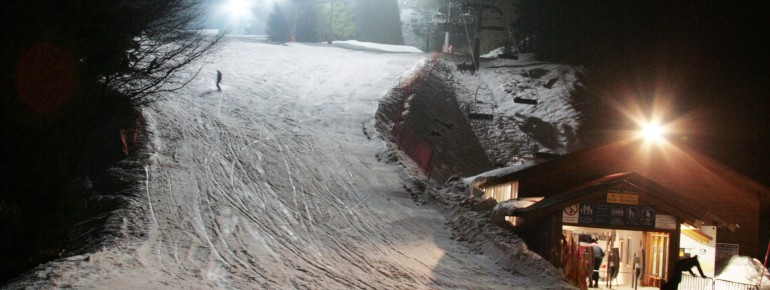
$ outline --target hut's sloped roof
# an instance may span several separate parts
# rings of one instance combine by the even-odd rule
[[[514,209],[508,213],[514,216],[526,217],[547,215],[561,210],[565,207],[575,204],[578,199],[588,194],[608,190],[622,184],[633,187],[639,191],[640,195],[645,195],[645,199],[654,201],[657,206],[693,225],[699,225],[703,223],[711,224],[734,231],[736,226],[702,208],[696,207],[684,196],[635,172],[627,172],[608,175],[592,180],[570,190],[550,196],[528,207]]]
[[[549,196],[553,193],[563,192],[591,180],[619,172],[635,172],[661,186],[686,198],[693,207],[712,212],[723,212],[726,207],[734,212],[739,210],[748,204],[759,204],[759,196],[770,196],[770,188],[684,145],[671,143],[652,146],[640,141],[626,141],[613,143],[600,147],[574,152],[557,159],[501,176],[487,178],[481,182],[480,187],[516,180],[521,180],[520,196]],[[725,217],[733,224],[738,223],[733,217]]]

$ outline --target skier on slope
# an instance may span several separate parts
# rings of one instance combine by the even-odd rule
[[[222,75],[220,71],[218,70],[217,69],[216,86],[218,91],[221,91],[220,83],[222,79]]]

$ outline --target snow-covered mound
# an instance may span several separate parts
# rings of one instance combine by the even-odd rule
[[[745,256],[733,256],[727,263],[724,269],[716,277],[717,279],[741,283],[753,285],[760,283],[760,278],[761,276],[762,284],[760,289],[770,289],[770,274],[766,269],[764,272],[764,276],[762,276],[763,270],[763,265],[759,260]]]

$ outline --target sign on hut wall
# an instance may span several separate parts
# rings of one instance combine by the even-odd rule
[[[621,204],[632,205],[638,205],[639,194],[635,193],[624,192],[614,191],[609,191],[607,194],[607,203]]]
[[[568,206],[563,209],[562,220],[563,223],[570,223],[577,224],[579,220],[579,204],[573,204],[575,205]]]
[[[675,230],[677,225],[676,217],[671,215],[657,215],[655,219],[655,228],[658,229]]]
[[[655,228],[656,216],[656,212],[654,208],[650,206],[615,204],[596,202],[587,202],[570,206],[564,208],[562,216],[562,222],[567,223],[575,223],[583,225],[613,226],[622,227],[649,228]]]

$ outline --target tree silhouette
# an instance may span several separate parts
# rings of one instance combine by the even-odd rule
[[[268,35],[269,40],[279,42],[285,42],[290,40],[291,32],[291,24],[289,20],[286,15],[286,9],[282,6],[277,3],[274,3],[272,11],[269,15],[267,19],[267,26],[266,31]]]
[[[361,41],[399,45],[403,44],[402,25],[400,19],[400,12],[396,0],[359,0],[357,6],[356,21],[358,28],[356,38]]]
[[[353,12],[349,5],[344,1],[329,1],[329,2],[318,5],[318,9],[314,10],[316,18],[316,27],[315,25],[317,35],[328,41],[335,40],[346,40],[351,39],[355,36],[356,30],[356,26],[353,20]]]
[[[111,192],[96,194],[90,184],[101,184],[105,169],[126,156],[128,150],[121,147],[121,133],[131,126],[138,127],[139,107],[155,100],[164,92],[177,89],[193,78],[184,69],[203,57],[217,45],[221,35],[199,31],[198,22],[202,13],[196,0],[114,1],[88,0],[9,0],[4,2],[0,17],[4,31],[0,36],[0,121],[0,169],[6,181],[0,183],[0,282],[40,263],[87,246],[74,238],[82,236],[73,231],[90,213],[103,215],[89,222],[89,226],[107,219],[107,207],[116,207],[126,200]],[[111,201],[107,203],[91,202],[93,198]]]

